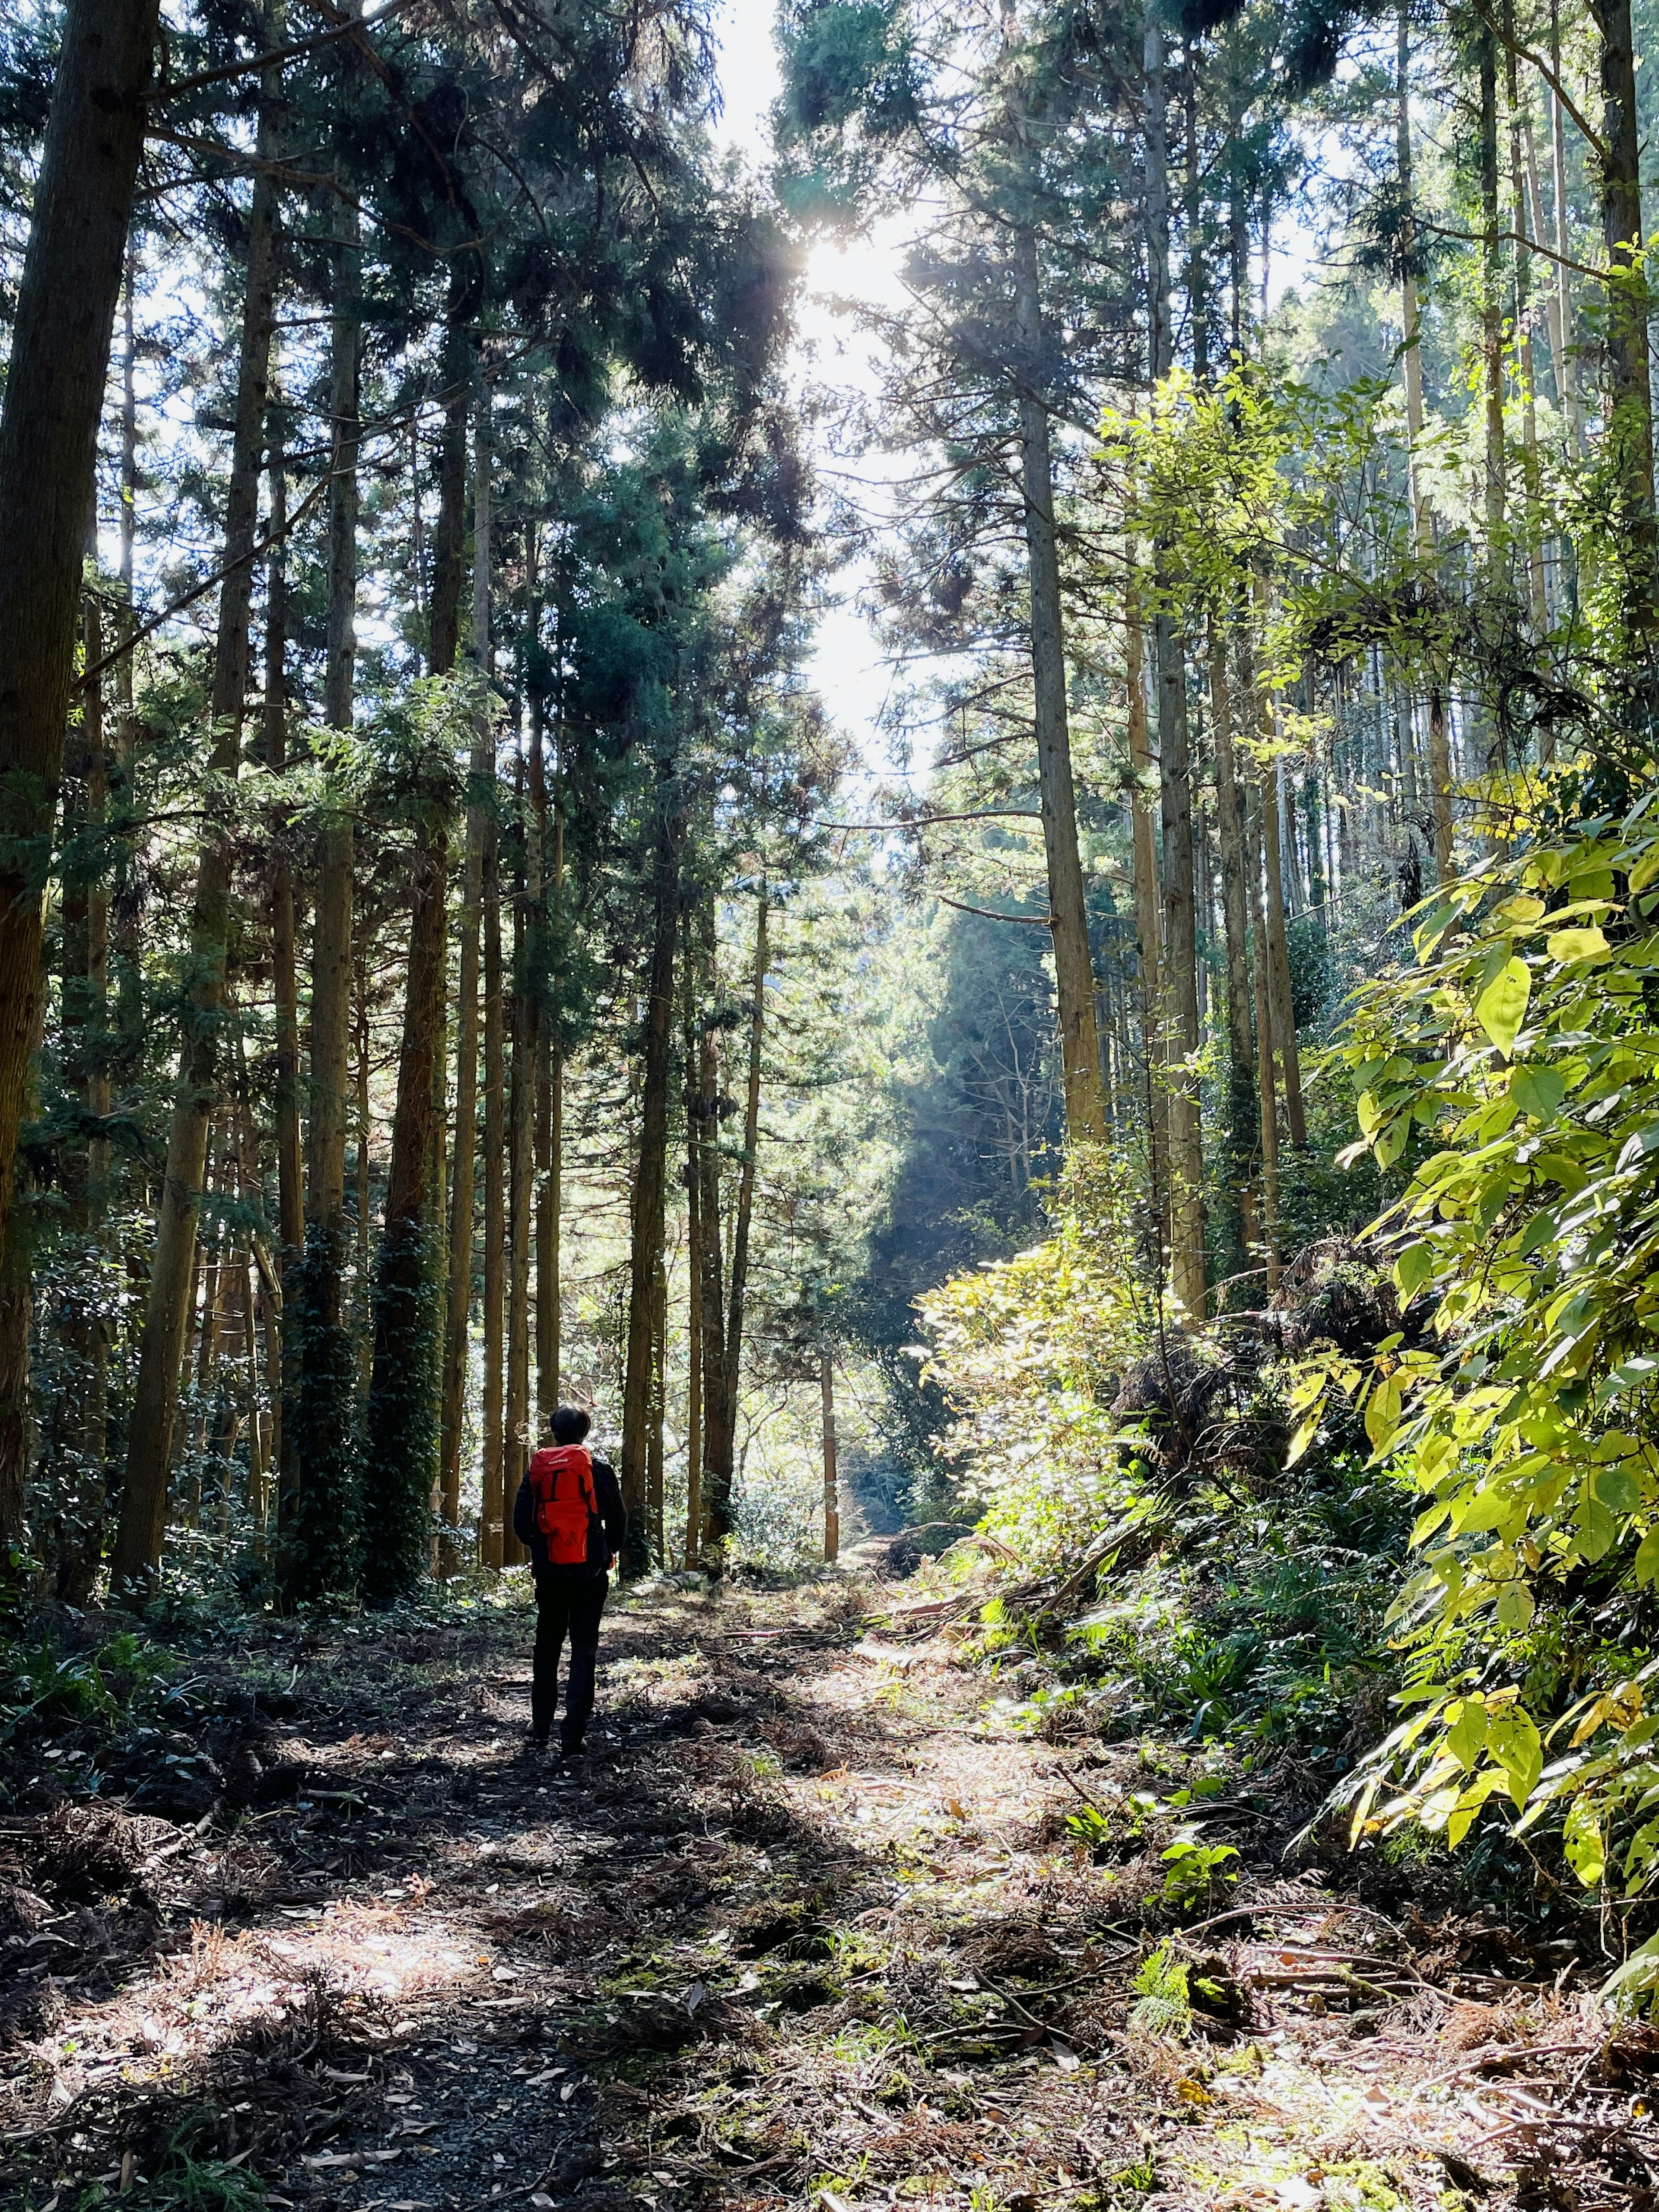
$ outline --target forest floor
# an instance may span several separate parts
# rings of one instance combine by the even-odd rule
[[[1290,1769],[1226,1773],[1194,1746],[1046,1741],[1000,1677],[869,1613],[902,1597],[846,1577],[786,1591],[645,1592],[607,1616],[599,1718],[580,1782],[525,1755],[531,1613],[520,1598],[416,1625],[355,1622],[328,1634],[265,1626],[191,1656],[137,1740],[92,1715],[10,1741],[12,1814],[0,1826],[0,2203],[45,2212],[98,2204],[415,2212],[499,2203],[586,2212],[876,2212],[921,2201],[938,2212],[1100,2212],[1145,2203],[1270,2212],[1388,2212],[1390,2207],[1652,2205],[1659,2139],[1647,2106],[1659,2035],[1612,2021],[1591,1997],[1605,1962],[1532,1954],[1490,1916],[1424,1915],[1395,1887],[1388,1911],[1357,1887],[1352,1863],[1283,1856],[1303,1816]]]

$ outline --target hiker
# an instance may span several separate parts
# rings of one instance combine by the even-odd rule
[[[591,1419],[580,1407],[560,1405],[550,1422],[552,1441],[534,1451],[514,1504],[514,1532],[530,1551],[538,1601],[530,1748],[544,1749],[549,1742],[556,1698],[560,1652],[568,1633],[570,1649],[561,1737],[561,1759],[578,1758],[592,1709],[600,1619],[608,1593],[608,1573],[622,1547],[627,1522],[617,1479],[611,1465],[586,1449]]]

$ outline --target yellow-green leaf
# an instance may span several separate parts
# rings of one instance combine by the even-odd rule
[[[1484,1700],[1475,1696],[1462,1699],[1453,1710],[1446,1740],[1449,1749],[1466,1770],[1472,1770],[1486,1747],[1488,1730],[1488,1714]]]
[[[1550,957],[1564,964],[1605,957],[1609,951],[1604,933],[1600,927],[1591,926],[1569,928],[1553,933],[1546,941]]]
[[[1490,1753],[1502,1768],[1509,1793],[1517,1810],[1523,1808],[1542,1771],[1543,1756],[1540,1731],[1527,1714],[1511,1708],[1490,1715],[1487,1741]]]
[[[1530,993],[1530,975],[1525,963],[1514,957],[1504,964],[1476,1000],[1474,1010],[1477,1019],[1495,1047],[1507,1057],[1510,1054],[1524,1018]]]

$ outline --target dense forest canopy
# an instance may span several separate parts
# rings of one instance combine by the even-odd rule
[[[717,14],[701,0],[588,6],[550,0],[73,0],[11,9],[0,40],[0,1531],[19,1618],[57,1607],[383,1607],[487,1584],[519,1562],[511,1501],[556,1403],[595,1406],[631,1515],[627,1577],[834,1559],[838,1533],[982,1528],[956,1603],[1012,1619],[984,1562],[1066,1571],[1079,1682],[1116,1680],[1115,1711],[1297,1743],[1368,1837],[1548,1829],[1588,1888],[1641,1893],[1659,1861],[1648,1691],[1659,1556],[1655,675],[1658,624],[1643,11],[1627,0],[1097,6],[1070,0],[785,0],[769,163],[721,150]],[[843,307],[870,374],[848,382],[800,339],[805,270],[878,238],[898,280]],[[883,739],[847,727],[814,628],[851,576],[892,674]]]

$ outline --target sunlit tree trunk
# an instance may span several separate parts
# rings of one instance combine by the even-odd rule
[[[1220,866],[1225,968],[1225,1000],[1229,1054],[1229,1116],[1234,1151],[1233,1179],[1238,1195],[1242,1241],[1248,1253],[1260,1235],[1249,1171],[1256,1096],[1252,1040],[1243,835],[1234,752],[1233,707],[1227,668],[1225,632],[1212,617],[1209,645],[1212,737],[1217,799],[1217,834]]]
[[[1250,920],[1262,1176],[1262,1239],[1269,1294],[1277,1285],[1279,1265],[1279,1203],[1278,1167],[1278,1120],[1273,1044],[1273,1030],[1268,981],[1271,965],[1263,905],[1261,825],[1264,811],[1261,781],[1252,778],[1245,789],[1246,875]]]
[[[505,1103],[504,1024],[499,834],[494,822],[485,823],[483,860],[484,1115],[483,1340],[481,1563],[497,1571],[505,1565],[505,1429],[504,1401],[506,1224],[504,1178]]]
[[[1148,722],[1143,626],[1133,545],[1129,546],[1125,596],[1127,722],[1131,784],[1132,886],[1139,951],[1141,1035],[1147,1061],[1149,1184],[1164,1248],[1168,1239],[1168,1096],[1164,1077],[1164,1018],[1161,977],[1159,892],[1156,837],[1150,793],[1155,780]]]

